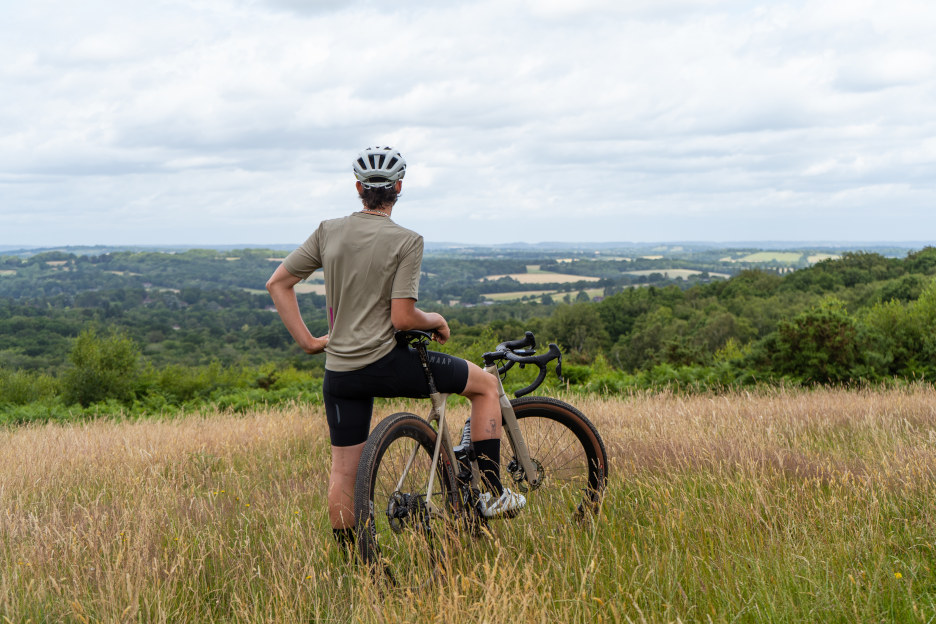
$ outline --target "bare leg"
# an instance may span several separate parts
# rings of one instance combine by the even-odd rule
[[[501,435],[502,423],[498,393],[497,379],[492,375],[483,371],[478,365],[468,362],[469,372],[467,385],[462,393],[471,403],[471,436],[472,442],[493,439],[499,440]]]
[[[353,492],[358,466],[364,445],[364,442],[356,445],[344,447],[332,446],[332,464],[328,494],[328,501],[329,519],[333,529],[339,529],[350,528],[354,526],[353,506]]]

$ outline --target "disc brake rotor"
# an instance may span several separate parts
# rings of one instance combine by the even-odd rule
[[[532,488],[529,480],[522,466],[516,459],[512,459],[507,466],[507,470],[515,484],[518,490],[525,493],[532,489],[536,489],[543,483],[545,475],[543,466],[536,458],[531,458],[531,461],[534,465],[536,469],[537,483]]]

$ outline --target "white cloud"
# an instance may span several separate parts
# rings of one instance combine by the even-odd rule
[[[0,42],[0,90],[0,244],[297,241],[319,219],[343,214],[355,207],[348,163],[365,144],[394,143],[411,163],[396,218],[434,240],[493,241],[563,239],[764,239],[786,232],[793,238],[914,238],[936,223],[933,206],[935,48],[929,30],[936,6],[913,0],[825,0],[757,4],[717,0],[538,2],[530,0],[407,4],[391,8],[366,0],[349,3],[241,0],[162,1],[142,5],[93,0],[79,6],[52,2],[10,3],[7,35]],[[881,225],[878,211],[897,202],[910,218]]]

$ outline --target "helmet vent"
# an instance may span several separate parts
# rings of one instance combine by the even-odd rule
[[[404,177],[406,169],[406,161],[398,151],[390,147],[369,147],[361,152],[353,162],[353,168],[357,180],[367,185],[368,183],[387,187]]]

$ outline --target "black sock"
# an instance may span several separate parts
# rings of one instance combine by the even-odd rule
[[[355,530],[352,528],[347,528],[339,529],[333,528],[333,536],[336,542],[343,551],[353,551],[355,543]]]
[[[488,487],[495,497],[499,497],[503,491],[503,487],[500,478],[500,445],[501,441],[498,439],[490,439],[473,442],[474,451],[477,457],[477,461],[481,479]]]

